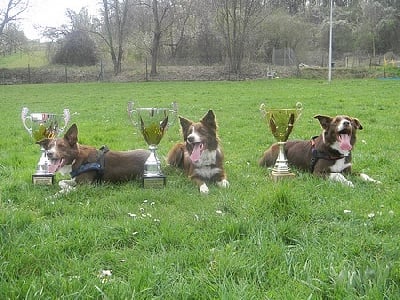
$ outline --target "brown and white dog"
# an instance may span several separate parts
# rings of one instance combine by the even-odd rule
[[[61,192],[67,192],[73,189],[76,184],[81,183],[112,182],[112,183],[137,179],[143,176],[144,168],[144,164],[150,153],[148,150],[116,151],[109,151],[105,146],[98,150],[93,146],[80,145],[78,142],[78,129],[75,123],[68,130],[62,138],[50,139],[44,139],[38,143],[47,151],[47,155],[50,162],[49,171],[53,173],[58,172],[62,174],[71,174],[72,179],[59,181]]]
[[[308,171],[316,175],[325,176],[334,181],[337,181],[349,186],[354,187],[353,183],[345,178],[344,174],[349,174],[351,171],[351,152],[356,142],[356,131],[364,129],[358,119],[347,116],[339,116],[333,117],[317,115],[313,117],[318,119],[323,130],[321,134],[310,141],[298,140],[286,141],[285,150],[289,165],[302,170]],[[273,166],[278,155],[279,149],[278,145],[274,144],[265,152],[259,162],[260,166],[268,167]],[[381,183],[364,174],[360,174],[361,178],[366,181]]]
[[[198,122],[194,122],[183,117],[179,117],[184,141],[173,146],[169,152],[167,160],[169,164],[183,169],[185,173],[191,180],[197,184],[201,193],[206,194],[210,191],[206,183],[215,181],[217,185],[225,188],[229,186],[223,164],[224,162],[224,155],[220,146],[219,139],[217,135],[217,125],[215,116],[212,110],[209,110],[205,116]]]

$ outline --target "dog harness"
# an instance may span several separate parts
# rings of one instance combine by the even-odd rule
[[[315,139],[319,137],[318,136],[314,136],[311,140],[311,147],[312,155],[310,167],[310,172],[313,173],[314,171],[315,166],[319,159],[332,160],[336,160],[344,158],[349,158],[351,157],[351,153],[350,151],[348,156],[341,155],[337,156],[332,156],[328,153],[326,152],[320,151],[317,149],[316,148],[316,144]]]
[[[99,150],[97,150],[96,158],[96,162],[88,162],[84,164],[81,165],[78,169],[74,170],[70,173],[71,177],[73,178],[83,173],[91,171],[96,171],[97,174],[95,179],[97,183],[101,183],[104,174],[105,162],[105,155],[109,150],[107,146],[103,145]]]

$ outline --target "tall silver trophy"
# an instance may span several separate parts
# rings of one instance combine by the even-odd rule
[[[55,138],[63,132],[69,122],[70,116],[69,109],[64,109],[63,114],[45,113],[30,113],[27,107],[22,108],[21,116],[22,122],[25,128],[35,142],[38,142],[46,138]],[[48,169],[50,164],[47,155],[47,151],[41,146],[41,155],[34,174],[32,174],[32,180],[33,184],[41,184],[50,185],[54,183],[55,174]]]
[[[142,184],[143,188],[163,188],[166,184],[166,178],[161,169],[161,162],[157,155],[158,146],[168,127],[171,126],[176,119],[177,115],[177,106],[176,102],[172,102],[172,108],[144,108],[136,107],[134,102],[130,101],[127,108],[128,114],[132,122],[133,126],[139,130],[148,146],[151,153],[144,165],[144,174]]]
[[[261,104],[260,109],[264,120],[269,127],[273,135],[277,141],[279,146],[279,153],[275,164],[272,170],[271,176],[275,182],[281,179],[294,177],[294,174],[290,170],[286,156],[284,150],[286,142],[293,129],[295,123],[300,116],[303,108],[301,103],[297,102],[295,108],[283,109],[278,109],[266,108],[265,104]]]

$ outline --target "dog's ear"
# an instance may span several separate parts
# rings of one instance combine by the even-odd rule
[[[318,119],[322,128],[326,130],[329,127],[332,120],[332,118],[328,116],[320,115],[315,115],[314,118]]]
[[[216,120],[214,112],[211,110],[209,110],[205,116],[201,119],[201,122],[210,128],[216,129],[217,125],[216,124]]]
[[[180,116],[179,117],[180,122],[183,132],[186,132],[191,125],[192,124],[192,120],[191,122],[190,120]]]
[[[71,126],[65,134],[64,137],[68,142],[70,146],[74,146],[77,144],[78,140],[78,129],[75,123],[71,125]]]
[[[360,122],[357,118],[352,118],[352,123],[353,127],[354,127],[359,130],[362,130],[363,128],[363,127]]]

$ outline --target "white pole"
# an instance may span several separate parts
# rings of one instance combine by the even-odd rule
[[[328,71],[328,82],[331,82],[332,76],[332,34],[333,20],[332,22],[333,14],[333,0],[331,0],[330,3],[330,19],[329,38],[329,52]]]

